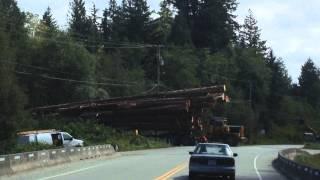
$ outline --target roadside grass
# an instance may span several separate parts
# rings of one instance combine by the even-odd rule
[[[272,131],[267,135],[258,135],[252,136],[251,141],[249,138],[249,144],[268,145],[288,144],[302,144],[303,142],[303,135],[298,129],[298,127],[289,125],[285,127],[281,127],[274,125],[273,126]]]
[[[320,150],[320,143],[306,143],[304,146],[305,149],[311,149],[316,150]]]
[[[129,151],[138,150],[149,149],[164,148],[169,147],[171,146],[162,140],[154,138],[149,138],[138,135],[139,136],[133,135],[130,136],[124,136],[120,138],[112,139],[107,140],[107,144],[109,144],[118,145],[119,149],[119,151]]]
[[[320,169],[320,154],[312,155],[308,153],[307,153],[305,154],[304,154],[296,156],[294,160],[298,163],[303,165],[318,169]]]

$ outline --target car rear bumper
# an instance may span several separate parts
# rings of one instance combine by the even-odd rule
[[[189,172],[197,174],[210,175],[228,175],[235,174],[235,167],[222,167],[214,166],[216,167],[202,166],[190,166],[189,168]]]

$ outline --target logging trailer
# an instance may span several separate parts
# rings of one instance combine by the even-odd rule
[[[202,118],[203,114],[206,110],[214,108],[216,104],[230,101],[225,94],[226,90],[225,84],[221,86],[214,86],[199,88],[162,92],[155,94],[148,94],[137,96],[123,97],[107,99],[63,104],[36,108],[32,109],[34,115],[42,115],[54,114],[60,116],[64,116],[90,118],[94,118],[99,122],[111,127],[120,129],[145,131],[148,132],[153,131],[155,135],[166,137],[168,141],[176,145],[191,145],[195,143],[195,140],[204,135],[204,131],[208,128],[205,124]]]

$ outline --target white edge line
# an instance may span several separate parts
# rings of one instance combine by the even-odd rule
[[[260,154],[256,156],[254,160],[254,168],[257,175],[259,179],[259,180],[263,180],[262,177],[259,172],[257,166],[257,159],[259,158]]]
[[[53,176],[50,176],[39,179],[40,180],[46,180],[53,179],[55,178],[69,175],[81,172],[92,169],[105,165],[106,164],[100,164],[98,165],[97,165],[89,167],[76,170],[67,172],[65,173],[58,174]]]

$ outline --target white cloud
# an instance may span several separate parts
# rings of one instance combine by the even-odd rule
[[[320,65],[320,57],[319,59],[320,49],[318,43],[320,40],[320,22],[318,21],[320,18],[320,11],[318,11],[318,7],[320,7],[320,1],[316,0],[310,0],[307,2],[299,0],[261,0],[257,1],[253,0],[239,0],[240,3],[237,12],[239,15],[238,21],[242,23],[244,18],[248,13],[248,9],[252,10],[258,22],[259,27],[262,29],[262,38],[268,41],[268,46],[272,47],[278,56],[282,57],[288,69],[289,75],[291,75],[294,81],[297,82],[297,77],[299,76],[301,67],[310,56],[319,67]]]

